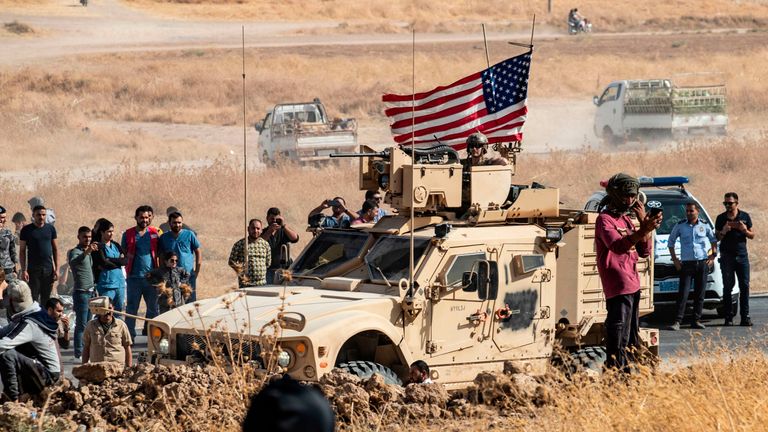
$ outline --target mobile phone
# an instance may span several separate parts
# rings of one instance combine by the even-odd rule
[[[655,217],[659,214],[662,213],[662,208],[658,207],[653,207],[655,208],[651,208],[649,212],[649,216],[654,217]]]

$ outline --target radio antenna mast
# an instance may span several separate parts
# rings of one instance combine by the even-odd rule
[[[415,265],[414,254],[414,232],[415,228],[414,223],[415,218],[414,201],[414,182],[415,160],[415,65],[416,61],[415,56],[415,21],[412,28],[412,128],[411,151],[411,167],[410,174],[411,178],[410,205],[410,237],[409,282],[409,295],[413,296],[414,270]]]
[[[247,164],[248,160],[247,155],[247,131],[246,102],[246,82],[245,59],[244,28],[244,24],[242,27],[242,86],[243,118],[243,199],[245,235],[244,236],[244,274],[247,278],[250,264],[248,257],[248,209],[248,168]]]

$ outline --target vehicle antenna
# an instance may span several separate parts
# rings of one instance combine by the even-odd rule
[[[414,192],[413,188],[414,184],[415,146],[415,65],[416,61],[415,56],[415,21],[412,28],[412,128],[411,151],[411,167],[410,174],[411,178],[410,205],[410,243],[409,276],[409,284],[408,295],[412,297],[413,293],[414,269],[415,265],[414,260],[414,221],[415,217],[414,202]]]
[[[245,263],[243,271],[245,276],[249,275],[248,242],[248,190],[247,173],[248,169],[247,164],[247,141],[246,124],[247,120],[246,115],[246,82],[245,59],[244,28],[244,24],[242,27],[242,91],[243,113],[243,195],[244,217],[245,221],[244,250],[243,254]]]
[[[490,62],[489,51],[486,34],[486,28],[484,23],[481,24],[482,28],[482,29],[484,44],[486,59],[487,67],[490,68]]]

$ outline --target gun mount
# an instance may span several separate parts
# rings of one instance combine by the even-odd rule
[[[457,151],[446,145],[413,149],[413,163],[410,147],[391,147],[381,151],[374,151],[371,147],[361,146],[361,153],[332,154],[331,157],[360,157],[359,186],[361,190],[380,189],[385,192],[385,202],[402,213],[410,211],[411,202],[417,215],[425,216],[438,214],[451,215],[449,219],[464,219],[473,224],[484,222],[503,222],[508,219],[555,216],[559,213],[559,194],[557,189],[531,188],[511,184],[515,171],[516,154],[521,150],[519,142],[493,146],[509,163],[505,165],[488,165],[470,166],[466,160],[461,160]]]

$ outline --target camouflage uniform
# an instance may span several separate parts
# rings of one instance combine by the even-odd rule
[[[247,269],[243,268],[240,272],[239,287],[245,287],[267,285],[266,277],[267,269],[271,263],[271,249],[269,243],[262,238],[258,238],[254,241],[249,241],[248,246],[248,262]],[[244,248],[245,239],[240,239],[233,245],[229,259],[229,263],[241,263],[245,268]]]

